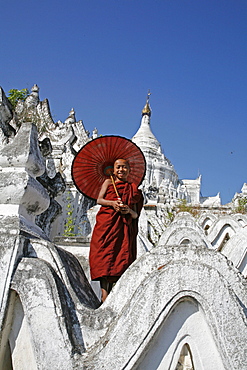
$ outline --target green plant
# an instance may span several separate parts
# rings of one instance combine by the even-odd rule
[[[67,201],[66,212],[67,216],[65,225],[64,226],[64,231],[63,236],[71,237],[76,235],[75,232],[75,227],[73,215],[73,208],[71,203],[72,197],[72,195],[70,191],[69,191],[66,199]]]
[[[172,222],[173,221],[175,216],[174,216],[173,212],[169,211],[167,212],[167,216],[170,222]]]
[[[195,217],[198,216],[198,215],[200,211],[200,206],[194,206],[188,205],[186,199],[182,199],[178,205],[177,208],[177,212],[189,212],[191,215]]]
[[[9,90],[8,95],[8,99],[11,103],[14,108],[15,108],[19,100],[23,101],[27,100],[26,99],[30,94],[29,90],[26,88],[24,89],[19,90],[17,89],[13,89]]]
[[[245,197],[241,197],[243,198],[239,198],[238,201],[238,205],[235,209],[235,213],[239,213],[246,214],[247,212],[246,213],[247,198]]]

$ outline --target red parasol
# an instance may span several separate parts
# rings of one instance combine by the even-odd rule
[[[92,140],[82,147],[75,157],[72,164],[72,178],[78,190],[89,198],[97,199],[101,187],[104,181],[112,174],[114,162],[118,159],[125,159],[129,161],[130,167],[130,173],[127,180],[134,183],[138,186],[140,185],[145,175],[146,165],[145,158],[142,152],[138,146],[130,140],[119,136],[104,136]]]

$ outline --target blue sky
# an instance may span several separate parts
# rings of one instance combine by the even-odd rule
[[[223,204],[229,202],[247,180],[246,166],[247,150],[246,142],[247,106],[247,0],[71,0],[15,1],[1,3],[0,21],[1,27],[0,49],[1,53],[1,75],[0,84],[6,93],[12,88],[30,88],[36,83],[40,88],[40,100],[48,98],[54,120],[65,120],[71,108],[75,108],[77,121],[82,119],[87,130],[91,132],[96,126],[100,134],[115,134],[131,138],[138,129],[148,89],[152,92],[150,100],[152,110],[151,129],[161,143],[164,153],[171,160],[180,179],[193,179],[202,174],[202,196],[214,196],[220,191]]]

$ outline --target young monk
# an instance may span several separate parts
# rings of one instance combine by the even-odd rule
[[[143,197],[141,192],[134,183],[129,183],[127,180],[130,170],[129,162],[124,159],[117,159],[114,164],[113,173],[117,190],[121,199],[119,199],[114,189],[111,179],[106,179],[100,190],[97,202],[101,207],[96,217],[96,224],[92,235],[89,258],[91,275],[92,280],[100,280],[102,296],[102,302],[104,302],[110,291],[113,285],[136,258],[136,239],[138,231],[138,219],[143,203]]]

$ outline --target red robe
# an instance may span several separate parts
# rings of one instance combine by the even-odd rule
[[[133,219],[130,214],[123,215],[119,212],[117,212],[111,207],[102,205],[96,217],[96,224],[94,228],[91,241],[89,258],[91,277],[92,280],[97,280],[101,277],[120,277],[123,273],[136,258],[136,239],[138,231],[138,219]],[[142,193],[133,183],[123,182],[116,182],[116,186],[123,203],[128,205],[132,209],[136,211],[139,217],[140,212],[143,205],[143,198]],[[104,199],[111,200],[117,200],[117,196],[112,184],[110,184],[105,194]]]

